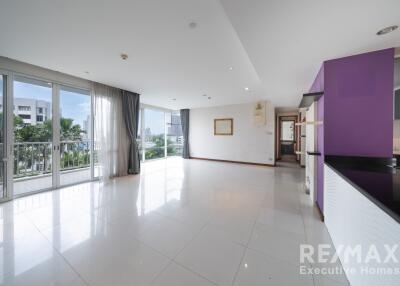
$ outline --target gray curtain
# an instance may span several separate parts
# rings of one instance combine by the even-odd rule
[[[140,174],[140,160],[138,146],[136,139],[137,139],[139,118],[140,102],[140,95],[138,94],[127,91],[122,91],[122,103],[123,115],[125,123],[130,142],[128,160],[128,174]]]
[[[189,120],[190,110],[188,109],[181,109],[180,112],[181,117],[181,121],[182,131],[184,139],[182,156],[183,158],[188,159],[190,158],[189,143]]]

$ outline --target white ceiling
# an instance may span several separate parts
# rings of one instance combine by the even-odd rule
[[[270,0],[266,1],[258,0],[221,0],[231,21],[237,32],[242,43],[262,82],[266,95],[270,96],[278,106],[289,106],[299,103],[301,93],[309,89],[323,61],[340,57],[386,48],[400,46],[400,30],[383,36],[376,36],[376,32],[385,27],[393,25],[400,25],[400,0],[289,0]]]
[[[332,1],[310,0],[158,0],[84,0],[36,0],[0,0],[0,55],[140,93],[142,102],[169,108],[197,107],[248,102],[267,98],[279,107],[293,107],[298,105],[302,93],[308,90],[323,60],[389,47],[400,46],[400,30],[378,38],[375,34],[378,30],[389,25],[400,25],[400,0],[338,0]],[[119,56],[121,52],[129,54],[128,61],[122,61]],[[189,22],[196,22],[198,26],[194,29],[189,28]],[[244,91],[245,86],[249,87],[251,92]]]

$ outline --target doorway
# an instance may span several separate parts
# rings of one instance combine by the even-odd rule
[[[297,140],[297,129],[296,131],[297,116],[279,116],[278,118],[277,135],[278,133],[277,156],[278,160],[286,162],[297,162],[297,158],[296,151],[298,147]]]

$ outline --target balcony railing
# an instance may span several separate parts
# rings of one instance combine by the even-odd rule
[[[19,142],[14,144],[14,172],[13,177],[16,179],[44,175],[50,175],[52,171],[52,163],[53,142]],[[91,147],[91,140],[82,140],[78,141],[60,141],[60,170],[63,171],[76,170],[82,168],[86,168],[90,167]],[[160,147],[145,147],[145,155],[147,160],[165,157],[165,150],[164,146]],[[167,156],[174,156],[182,154],[182,144],[177,143],[167,145]],[[98,155],[99,146],[95,142],[94,146],[93,159],[94,164],[98,163],[97,153]],[[139,150],[141,156],[142,154],[142,147],[139,143]],[[1,164],[0,168],[4,168]]]
[[[160,147],[154,146],[150,147],[147,147],[144,149],[145,153],[145,159],[148,160],[161,158],[165,158],[165,147],[163,146]],[[167,156],[182,156],[183,146],[182,144],[168,144],[167,147]],[[140,159],[142,160],[143,149],[142,149],[141,145],[139,145],[139,149]]]
[[[36,176],[50,174],[52,171],[52,142],[21,142],[19,143],[14,143],[14,178],[22,178],[30,176]],[[91,146],[91,140],[82,140],[78,141],[60,141],[60,167],[61,171],[72,170],[82,168],[86,168],[90,166]],[[96,163],[97,155],[96,148],[95,147],[94,160]]]
[[[46,174],[51,173],[52,167],[52,142],[22,142],[20,143],[14,143],[14,178],[20,178],[30,176],[34,176]]]
[[[167,147],[167,156],[181,156],[183,151],[183,145],[180,143],[177,143],[173,144],[168,144]]]
[[[79,168],[90,167],[90,158],[91,140],[84,140],[82,141],[62,141],[60,144],[60,151],[61,159],[60,163],[61,167],[61,171]]]

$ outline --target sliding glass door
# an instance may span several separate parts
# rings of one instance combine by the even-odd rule
[[[74,88],[49,81],[14,74],[10,72],[10,79],[0,74],[0,160],[0,200],[5,196],[4,185],[8,186],[7,190],[8,198],[59,187],[93,179],[93,159],[91,95],[89,90]],[[7,141],[10,147],[10,152],[6,152]],[[6,86],[11,86],[10,90],[6,90]]]
[[[60,86],[60,98],[59,102],[60,106],[60,156],[60,185],[68,185],[83,181],[87,181],[91,179],[91,156],[92,136],[91,132],[92,128],[91,111],[91,99],[89,91],[64,86]]]
[[[91,180],[96,176],[93,166],[97,162],[92,127],[93,122],[91,94],[89,90],[73,87],[61,83],[5,71],[3,76],[0,72],[0,200]],[[140,114],[139,146],[142,160],[149,160],[181,155],[183,140],[179,112],[153,108],[141,107]]]
[[[52,188],[53,184],[53,137],[52,114],[53,89],[51,83],[25,77],[15,76],[13,84],[13,105],[14,145],[13,184],[14,196]]]

